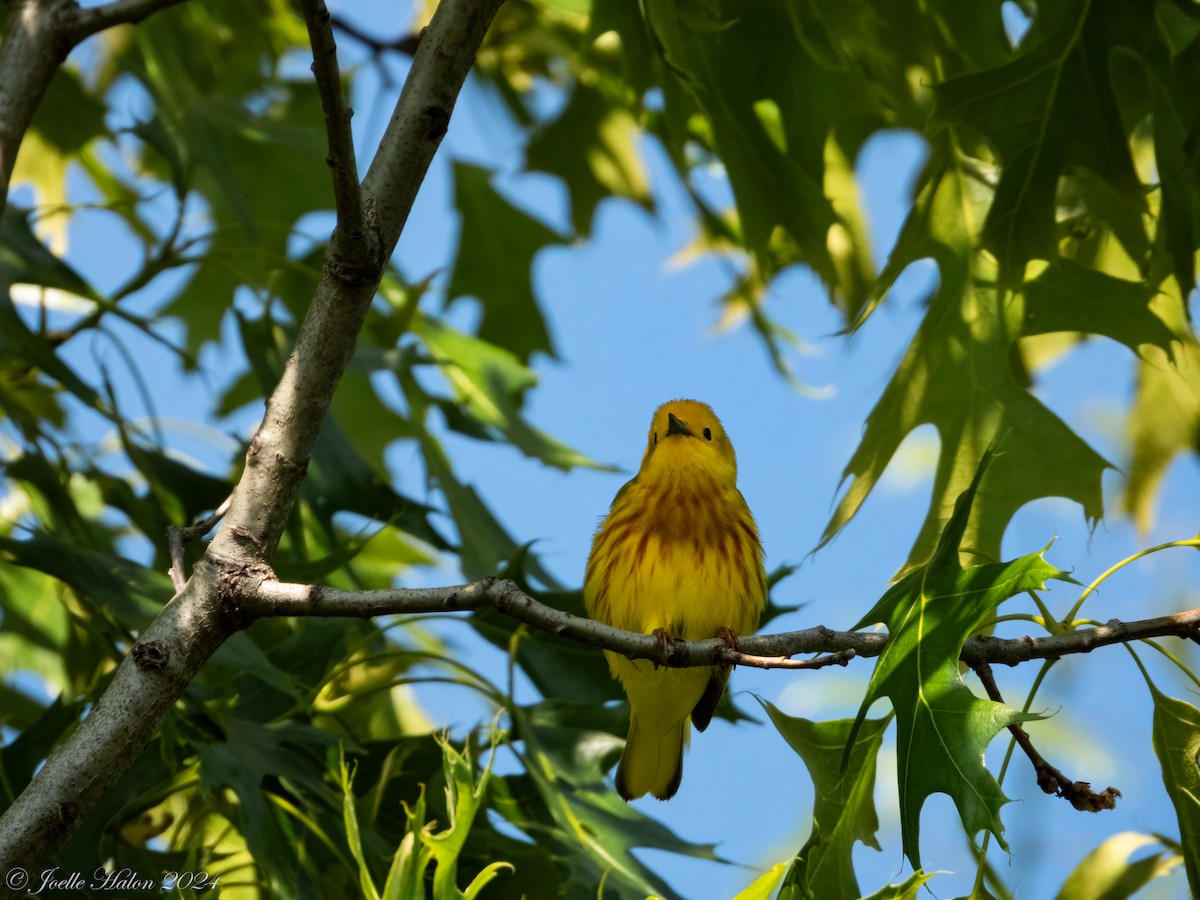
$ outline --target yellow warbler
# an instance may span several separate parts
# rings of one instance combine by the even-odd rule
[[[646,450],[638,474],[621,488],[595,536],[587,566],[584,595],[589,617],[621,629],[689,640],[720,636],[728,640],[756,629],[767,595],[761,545],[752,513],[736,486],[736,462],[733,447],[718,418],[705,403],[678,399],[660,406],[653,416]],[[673,796],[679,787],[690,718],[701,732],[707,727],[729,677],[729,667],[661,668],[647,660],[633,660],[606,650],[611,672],[622,683],[631,707],[630,730],[616,776],[616,789],[626,801],[649,793],[663,801]]]

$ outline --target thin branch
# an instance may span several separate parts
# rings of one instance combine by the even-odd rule
[[[1128,622],[1114,619],[1103,625],[1040,638],[1026,637],[1006,640],[988,636],[979,636],[969,639],[960,658],[971,667],[978,662],[998,663],[1013,666],[1031,659],[1052,659],[1076,653],[1088,653],[1099,647],[1130,642],[1150,637],[1171,636],[1189,639],[1200,643],[1200,608],[1172,615]]]
[[[186,2],[186,0],[116,0],[101,6],[88,8],[76,7],[69,17],[66,24],[66,32],[73,44],[77,43],[98,32],[116,25],[137,23],[157,11]]]
[[[755,656],[736,651],[724,654],[726,660],[735,665],[746,667],[769,669],[779,668],[794,670],[810,670],[823,668],[834,665],[844,667],[858,655],[853,648],[834,652],[809,660],[796,660],[785,657],[771,657]]]
[[[1092,791],[1089,782],[1074,781],[1048,762],[1035,748],[1030,737],[1020,724],[1012,723],[1008,727],[1016,742],[1026,754],[1034,768],[1038,786],[1043,792],[1067,799],[1076,810],[1095,812],[1114,809],[1117,799],[1121,797],[1121,791],[1111,786],[1099,793]],[[972,666],[991,700],[1000,703],[1004,702],[988,663],[982,662]]]
[[[399,52],[410,56],[414,55],[419,45],[421,37],[421,32],[410,32],[392,40],[383,39],[369,34],[341,17],[331,16],[332,27],[343,32],[348,36],[367,47],[377,56],[389,51]]]
[[[489,607],[540,630],[616,652],[633,659],[648,659],[665,666],[686,667],[718,664],[747,665],[759,668],[814,668],[847,662],[853,657],[878,657],[887,642],[887,634],[836,631],[822,626],[777,634],[738,637],[738,651],[719,638],[695,641],[671,640],[665,647],[655,635],[625,631],[542,604],[519,589],[512,581],[488,578],[471,584],[439,588],[345,591],[319,586],[258,580],[243,596],[242,609],[252,616],[348,616],[366,618],[382,615],[466,611]],[[1021,662],[1087,652],[1100,646],[1159,636],[1175,636],[1196,639],[1200,629],[1200,609],[1177,614],[1127,623],[1113,621],[1101,626],[1043,638],[1023,637],[1012,639],[979,636],[968,639],[959,657],[973,668],[986,663],[1017,664]],[[830,657],[799,663],[790,657],[812,653],[834,654]]]
[[[363,263],[371,261],[375,255],[371,243],[367,241],[359,181],[351,128],[352,109],[345,102],[330,14],[323,0],[300,0],[313,53],[312,68],[325,117],[329,154],[326,161],[331,170],[337,220],[337,225],[332,241],[341,241],[340,253],[351,259],[361,253]]]
[[[171,557],[170,575],[177,593],[183,589],[187,581],[184,562],[184,547],[186,543],[200,539],[215,527],[228,510],[232,500],[232,495],[222,502],[211,515],[189,526],[169,525],[166,531]]]

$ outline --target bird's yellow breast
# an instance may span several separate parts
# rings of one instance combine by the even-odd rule
[[[761,548],[750,511],[736,487],[723,486],[692,471],[673,479],[657,479],[651,483],[631,482],[620,493],[594,541],[585,584],[585,598],[590,616],[619,628],[648,633],[660,628],[680,639],[709,639],[722,627],[743,634],[755,629],[766,594]]]

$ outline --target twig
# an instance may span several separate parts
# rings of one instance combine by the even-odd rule
[[[777,634],[739,637],[737,651],[718,638],[696,641],[672,640],[664,651],[656,636],[621,630],[547,606],[521,591],[513,582],[489,578],[471,584],[441,588],[343,591],[321,586],[255,581],[243,598],[243,609],[253,616],[348,616],[367,618],[382,615],[474,610],[487,606],[543,631],[620,653],[632,659],[648,659],[673,668],[716,664],[745,665],[761,668],[815,668],[847,662],[854,657],[878,657],[887,642],[887,634],[837,631],[822,626]],[[1089,652],[1096,647],[1148,637],[1171,636],[1194,638],[1200,625],[1200,609],[1169,616],[1128,623],[1118,622],[1045,638],[1022,637],[1008,640],[985,636],[969,638],[959,657],[973,668],[992,661],[1013,665],[1025,661]],[[833,656],[802,662],[790,659],[797,654],[822,653]]]
[[[339,16],[331,16],[331,23],[334,28],[343,32],[348,36],[371,49],[372,53],[377,56],[385,52],[392,51],[403,53],[410,56],[414,55],[419,45],[421,38],[421,32],[410,32],[392,40],[388,40],[376,37],[369,34]]]
[[[359,256],[359,261],[369,263],[375,259],[375,251],[367,240],[360,186],[350,123],[353,112],[345,102],[330,14],[323,0],[300,0],[313,53],[312,69],[325,118],[329,154],[326,161],[331,171],[337,219],[337,226],[331,240],[341,242],[339,254],[349,259]]]
[[[1008,727],[1016,742],[1026,754],[1034,768],[1038,786],[1043,792],[1067,799],[1076,810],[1096,812],[1114,809],[1116,801],[1122,794],[1119,790],[1111,786],[1099,793],[1093,792],[1087,782],[1073,781],[1041,756],[1034,746],[1027,732],[1017,723],[1012,723]],[[1004,702],[993,676],[990,665],[984,661],[972,666],[991,700],[1000,703]]]
[[[218,523],[228,510],[232,499],[232,495],[222,502],[211,515],[189,526],[169,525],[166,531],[170,551],[171,561],[169,572],[176,591],[181,591],[188,581],[185,573],[184,548],[185,544],[203,537]]]
[[[77,6],[68,17],[66,27],[66,36],[74,43],[78,43],[87,37],[100,31],[119,24],[133,24],[139,22],[159,10],[185,2],[185,0],[114,0],[112,2],[99,6],[85,8]]]
[[[771,657],[755,656],[736,651],[722,653],[720,661],[740,666],[767,669],[778,668],[796,670],[812,670],[834,665],[845,667],[857,654],[853,647],[835,652],[809,660],[796,660],[785,657]]]

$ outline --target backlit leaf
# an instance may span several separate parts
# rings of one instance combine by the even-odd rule
[[[984,753],[992,738],[1007,725],[1038,717],[1018,712],[1003,704],[978,698],[961,679],[958,660],[964,641],[991,617],[1001,602],[1024,591],[1042,589],[1047,580],[1069,578],[1035,553],[1009,562],[963,568],[959,561],[960,543],[966,533],[971,507],[992,456],[988,453],[968,489],[961,496],[931,560],[902,579],[853,627],[857,629],[882,621],[888,625],[889,639],[874,669],[852,736],[864,725],[867,710],[877,699],[888,697],[896,714],[899,798],[903,850],[915,869],[920,869],[919,825],[922,806],[931,793],[947,793],[954,802],[969,836],[983,829],[992,833],[1001,846],[1005,846],[999,811],[1007,799],[984,764]],[[846,746],[845,757],[850,759],[852,745]]]
[[[1143,856],[1131,863],[1130,856],[1150,846],[1161,845],[1160,841],[1151,835],[1127,832],[1112,836],[1084,858],[1066,880],[1056,900],[1121,900],[1131,897],[1155,878],[1165,874],[1180,861],[1178,856],[1162,850],[1149,856]]]
[[[852,720],[815,722],[786,715],[770,703],[758,698],[778,731],[804,762],[814,785],[814,805],[810,835],[787,874],[784,891],[786,896],[856,900],[861,893],[854,871],[852,855],[856,843],[861,842],[877,850],[881,849],[875,836],[879,826],[874,804],[876,759],[889,718],[867,720],[858,728],[848,764],[843,768],[846,747],[856,723]]]
[[[1200,891],[1200,709],[1183,700],[1164,695],[1146,678],[1154,701],[1153,745],[1161,767],[1164,786],[1174,806],[1179,829],[1182,854],[1192,892]]]

